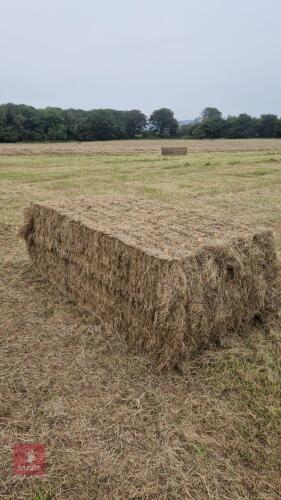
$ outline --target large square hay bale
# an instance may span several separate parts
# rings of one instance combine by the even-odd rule
[[[187,147],[161,147],[161,154],[164,155],[169,156],[182,155],[186,155],[187,153]]]
[[[25,223],[21,231],[27,243],[29,255],[40,272],[52,282],[82,305],[95,312],[101,319],[111,323],[115,329],[126,337],[128,344],[138,351],[147,352],[159,368],[175,365],[185,353],[191,354],[211,341],[219,339],[227,333],[244,327],[256,316],[265,319],[276,312],[280,304],[280,277],[274,238],[271,231],[254,231],[244,224],[237,224],[194,211],[186,211],[157,201],[123,198],[96,197],[84,198],[57,203],[33,204],[25,210]]]

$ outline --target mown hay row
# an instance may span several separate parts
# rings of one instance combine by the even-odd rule
[[[187,147],[161,147],[161,154],[164,155],[170,156],[181,155],[186,155],[187,153]]]
[[[159,368],[175,365],[183,355],[193,353],[213,340],[219,339],[232,330],[244,328],[256,315],[265,319],[276,312],[280,305],[280,273],[273,234],[269,231],[260,231],[256,233],[243,224],[236,225],[198,212],[187,212],[159,202],[121,198],[96,197],[73,200],[61,203],[33,204],[25,210],[25,222],[21,232],[25,239],[30,256],[38,270],[48,279],[83,306],[93,311],[125,337],[129,345],[137,351],[148,353]]]

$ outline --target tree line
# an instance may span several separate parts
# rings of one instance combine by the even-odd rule
[[[17,105],[10,103],[0,105],[0,142],[37,141],[62,141],[73,140],[82,141],[127,139],[149,135],[174,136],[178,128],[178,123],[172,111],[165,108],[154,111],[148,119],[140,110],[121,111],[109,109],[100,109],[87,111],[72,109],[64,110],[60,108],[50,107],[39,109],[25,105]]]
[[[139,110],[122,111],[109,109],[86,110],[68,109],[64,110],[56,107],[47,107],[43,109],[37,109],[31,106],[8,103],[0,105],[0,142],[39,141],[84,141],[130,139],[138,137],[170,137],[203,139],[228,138],[281,137],[281,119],[275,115],[269,114],[256,118],[246,114],[224,118],[218,109],[209,107],[204,109],[199,118],[187,125],[182,125],[175,119],[174,114],[170,109],[164,108],[156,110],[148,117]]]
[[[177,134],[178,137],[194,138],[199,139],[208,139],[227,138],[231,139],[254,138],[281,138],[281,118],[273,114],[264,114],[257,118],[244,113],[237,116],[230,116],[223,118],[222,114],[217,108],[207,107],[203,111],[198,119],[196,119],[193,123],[179,127]]]

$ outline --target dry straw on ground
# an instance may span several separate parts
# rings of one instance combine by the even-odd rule
[[[0,143],[0,156],[34,156],[73,156],[112,155],[134,155],[154,154],[158,155],[160,148],[164,145],[171,147],[183,146],[187,147],[190,153],[214,152],[247,152],[267,151],[271,154],[281,151],[281,139],[241,139],[193,140],[189,139],[185,140],[181,139],[153,139],[131,140],[71,142],[73,141],[54,143],[27,143],[23,142],[15,143]]]
[[[182,155],[186,155],[187,153],[187,147],[161,147],[161,154],[165,156],[171,156]]]
[[[211,217],[196,211],[185,211],[159,202],[126,198],[97,197],[76,199],[58,203],[32,204],[25,212],[25,223],[20,233],[26,238],[29,253],[34,263],[41,273],[79,303],[93,311],[103,320],[112,324],[113,328],[125,336],[128,343],[135,350],[148,353],[159,369],[177,364],[186,353],[190,355],[210,342],[220,340],[227,332],[245,327],[255,316],[264,319],[275,313],[280,303],[280,278],[274,238],[270,231],[254,231],[244,224],[237,224]]]

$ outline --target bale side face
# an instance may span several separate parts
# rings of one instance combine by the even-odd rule
[[[175,363],[185,350],[183,340],[185,311],[181,271],[178,262],[170,259],[159,259],[106,234],[96,231],[68,218],[48,207],[34,205],[26,210],[26,220],[21,232],[27,242],[28,252],[38,270],[64,293],[72,297],[81,305],[94,312],[104,321],[110,324],[126,338],[129,346],[139,352],[147,352],[160,368]]]
[[[184,266],[187,279],[186,325],[184,341],[188,351],[196,351],[199,345],[204,346],[210,341],[217,341],[233,331],[244,330],[255,317],[265,321],[276,313],[281,306],[281,298],[280,265],[277,259],[275,239],[270,231],[264,231],[253,236],[248,239],[234,239],[227,244],[202,248],[196,254],[194,259],[186,259]]]
[[[233,329],[242,328],[257,314],[264,318],[276,312],[280,305],[280,275],[274,239],[270,231],[236,237],[219,244],[217,234],[213,244],[204,245],[198,244],[197,250],[185,250],[185,257],[180,251],[177,258],[164,253],[152,255],[138,245],[126,243],[116,237],[72,219],[57,209],[37,204],[27,208],[22,234],[26,240],[30,256],[39,271],[63,291],[83,306],[95,312],[104,321],[109,323],[125,337],[130,347],[138,351],[147,352],[159,368],[173,365],[186,353],[191,354],[212,340],[220,338]]]

